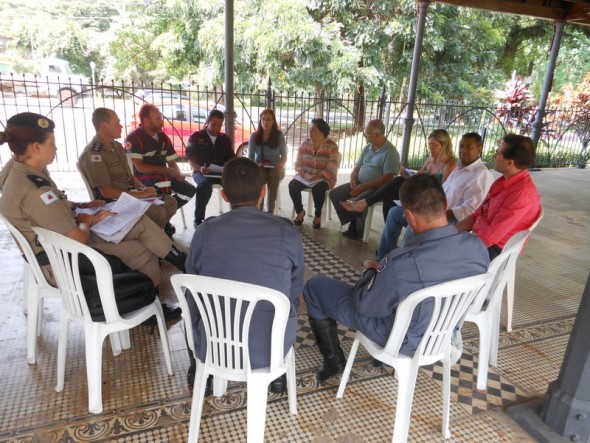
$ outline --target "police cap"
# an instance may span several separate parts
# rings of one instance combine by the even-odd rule
[[[20,127],[32,129],[43,132],[53,132],[55,127],[54,122],[50,119],[40,114],[33,113],[29,112],[23,112],[13,116],[8,119],[7,124]]]

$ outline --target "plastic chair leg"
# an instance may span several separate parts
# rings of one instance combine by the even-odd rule
[[[357,336],[352,345],[343,374],[342,373],[341,381],[335,398],[342,398],[344,393],[351,370],[358,348],[360,340]]]
[[[297,402],[296,381],[295,358],[294,349],[291,347],[290,354],[288,357],[287,370],[286,377],[287,375],[287,388],[289,407],[290,414],[297,415]]]
[[[37,293],[37,289],[30,288],[27,295],[24,296],[29,299],[28,303],[27,326],[27,362],[30,364],[36,364],[36,340],[41,331],[38,324],[39,312],[40,305]]]
[[[477,324],[479,331],[480,339],[478,359],[479,359],[478,364],[477,389],[480,390],[486,390],[487,384],[489,360],[492,330],[491,330],[492,324],[485,319]]]
[[[374,209],[374,206],[370,206],[368,209],[367,216],[365,222],[363,236],[363,242],[367,243],[369,240]]]
[[[94,323],[85,328],[86,365],[87,373],[89,412],[96,414],[102,412],[103,408],[102,403],[102,347],[104,339],[97,327],[93,327]]]
[[[184,211],[184,207],[182,207],[181,206],[180,211],[183,227],[185,229],[187,229],[186,220]]]
[[[247,379],[247,443],[263,443],[264,439],[266,411],[267,403],[267,391],[269,380],[265,377],[260,377],[253,374]]]
[[[169,343],[163,312],[160,300],[157,297],[155,305],[157,312],[156,318],[158,323],[158,328],[162,345],[162,350],[164,354],[165,361],[167,369],[169,375],[173,375],[174,373],[172,366],[171,359]]]
[[[443,406],[442,429],[443,438],[447,439],[451,436],[449,427],[450,415],[450,398],[451,384],[450,361],[448,356],[447,358],[443,359],[443,389],[442,400]]]
[[[392,443],[405,443],[407,439],[413,399],[413,395],[415,387],[418,368],[410,365],[401,365],[394,370],[398,376],[398,385],[397,400]]]
[[[515,269],[510,269],[510,273],[507,280],[507,329],[508,333],[512,331],[512,322],[514,299],[515,277]]]
[[[122,350],[122,346],[121,339],[119,332],[114,332],[108,335],[111,343],[112,352],[113,356],[117,356],[121,354]]]
[[[61,392],[64,386],[65,372],[65,365],[67,350],[67,343],[69,324],[69,319],[66,314],[65,310],[62,310],[62,314],[58,344],[57,367],[57,383],[55,389],[57,392]]]
[[[206,382],[208,375],[204,373],[205,366],[198,359],[196,363],[195,383],[194,381],[191,413],[189,427],[189,437],[188,441],[191,443],[197,443],[198,438],[203,407],[205,389],[206,387]]]

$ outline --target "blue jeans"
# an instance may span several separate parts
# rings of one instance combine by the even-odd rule
[[[392,250],[398,247],[398,241],[402,228],[408,226],[402,206],[394,206],[389,210],[383,232],[381,237],[377,253],[377,257],[379,260]]]

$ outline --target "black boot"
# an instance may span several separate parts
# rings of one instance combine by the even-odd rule
[[[346,362],[343,352],[340,346],[337,333],[336,322],[329,318],[322,320],[317,320],[310,317],[309,319],[311,328],[314,334],[318,347],[324,358],[324,365],[318,369],[317,374],[318,381],[323,381],[331,377],[343,372]]]
[[[269,386],[269,391],[273,393],[282,393],[286,392],[286,374],[283,374],[276,379],[271,382]]]
[[[178,251],[173,244],[169,253],[164,259],[172,264],[177,268],[183,273],[185,273],[185,264],[187,256],[185,253]]]

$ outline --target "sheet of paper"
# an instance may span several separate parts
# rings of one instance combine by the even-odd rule
[[[123,239],[139,219],[145,212],[150,205],[150,203],[140,200],[125,193],[122,193],[119,198],[114,204],[110,210],[117,214],[107,218],[94,225],[90,229],[103,239],[110,242],[118,243]]]
[[[214,173],[221,174],[223,171],[223,166],[221,166],[214,164],[210,164],[208,167],[210,173]]]
[[[322,182],[323,180],[324,179],[319,179],[311,180],[311,181],[304,177],[298,174],[294,178],[299,181],[305,185],[309,187],[312,187],[318,183]]]

